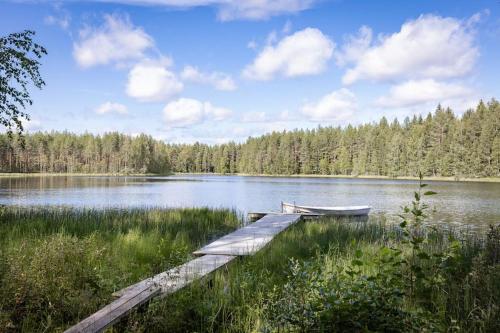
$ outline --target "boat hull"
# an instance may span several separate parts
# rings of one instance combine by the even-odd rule
[[[302,213],[323,215],[334,216],[365,216],[369,214],[371,207],[367,206],[361,206],[339,207],[316,207],[302,206],[286,203],[282,203],[282,209],[283,213]]]

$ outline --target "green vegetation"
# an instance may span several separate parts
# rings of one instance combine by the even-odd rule
[[[27,87],[32,84],[37,88],[41,89],[45,84],[39,71],[40,59],[48,53],[44,47],[36,43],[33,39],[35,31],[26,30],[18,33],[12,33],[6,36],[0,36],[0,124],[7,128],[8,135],[12,135],[12,128],[16,127],[19,135],[23,130],[22,120],[25,119],[29,120],[29,116],[24,110],[28,105],[32,105],[33,102]]]
[[[65,173],[108,174],[144,174],[148,173],[161,174],[168,174],[171,169],[169,162],[169,148],[165,143],[154,140],[151,136],[143,135],[133,137],[117,133],[111,133],[100,136],[89,134],[78,135],[65,132],[61,133],[43,133],[27,134],[20,139],[17,137],[13,140],[6,135],[0,135],[0,172],[10,172]]]
[[[490,177],[500,177],[500,103],[494,99],[487,103],[480,102],[475,110],[470,110],[460,117],[456,117],[452,111],[438,106],[434,114],[430,114],[424,119],[420,117],[407,118],[401,123],[396,119],[391,123],[384,117],[377,123],[344,127],[320,127],[314,130],[297,130],[286,132],[277,132],[248,140],[242,144],[231,143],[212,146],[201,143],[173,145],[163,143],[145,135],[132,137],[116,133],[109,133],[101,136],[88,134],[78,135],[67,133],[37,133],[26,136],[26,149],[23,150],[19,141],[0,135],[0,172],[79,173],[94,173],[109,174],[186,172],[191,173],[229,173],[281,175],[365,175],[394,177],[415,176],[422,172],[425,176],[463,178]]]
[[[402,214],[403,221],[399,226],[384,225],[383,221],[364,223],[346,220],[325,219],[298,224],[277,237],[270,246],[252,257],[243,258],[229,266],[227,270],[217,272],[211,284],[198,283],[164,299],[151,302],[148,308],[134,313],[115,328],[138,332],[188,331],[205,332],[307,332],[311,331],[346,332],[497,332],[500,328],[500,226],[492,227],[487,236],[476,234],[463,234],[444,228],[426,227],[424,223],[426,207],[420,197],[434,194],[423,187],[421,192],[417,192],[414,201]]]
[[[239,226],[239,220],[233,212],[223,210],[193,209],[171,210],[150,209],[116,210],[86,210],[1,207],[0,215],[0,332],[19,331],[29,332],[38,331],[60,331],[81,318],[94,312],[111,301],[113,292],[166,269],[176,266],[191,259],[191,252],[213,239],[233,230]]]
[[[421,199],[437,193],[428,190],[425,184],[421,184],[411,204],[403,209],[400,225],[388,224],[379,216],[367,223],[354,220],[327,218],[299,223],[276,237],[270,245],[253,256],[236,259],[227,267],[165,298],[152,300],[113,326],[112,331],[143,332],[285,332],[293,331],[366,332],[499,332],[500,325],[500,225],[491,226],[488,233],[466,233],[426,224],[427,205]],[[92,313],[111,301],[111,293],[146,277],[190,260],[193,249],[238,227],[239,223],[236,213],[223,210],[192,209],[176,210],[142,209],[128,210],[89,210],[22,208],[3,207],[0,216],[0,331],[13,332],[61,331]]]

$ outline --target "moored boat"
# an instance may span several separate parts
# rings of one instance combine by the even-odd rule
[[[282,213],[302,213],[323,215],[342,216],[363,216],[368,215],[371,208],[370,206],[356,206],[334,207],[323,207],[305,206],[282,202]]]

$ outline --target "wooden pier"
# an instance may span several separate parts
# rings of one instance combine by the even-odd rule
[[[253,255],[267,244],[279,233],[300,220],[301,214],[280,214],[278,215],[267,215],[259,220],[221,238],[194,252],[195,255],[205,255],[214,254],[240,256]]]
[[[269,214],[254,222],[207,245],[192,253],[200,257],[184,264],[137,283],[113,294],[117,299],[82,321],[64,332],[71,333],[82,332],[86,333],[101,332],[124,316],[134,308],[157,296],[166,296],[226,265],[238,256],[245,256],[254,254],[268,244],[275,236],[300,220],[302,216],[301,214]]]

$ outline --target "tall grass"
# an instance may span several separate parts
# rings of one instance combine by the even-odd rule
[[[37,208],[11,208],[3,207],[0,212],[0,331],[60,331],[77,320],[95,311],[110,301],[113,292],[140,280],[185,262],[191,258],[191,252],[208,242],[237,228],[241,224],[235,212],[224,210],[194,209],[165,210],[157,209],[135,209],[131,210],[113,209],[105,210]]]
[[[416,264],[428,277],[421,280],[413,278],[412,271],[403,261],[412,258],[412,247],[400,226],[386,225],[379,217],[363,223],[347,219],[325,218],[318,220],[300,222],[279,235],[265,248],[253,256],[239,258],[215,273],[165,298],[152,300],[113,326],[112,332],[185,332],[376,331],[397,332],[420,331],[499,332],[500,264],[500,227],[493,228],[488,234],[465,234],[446,228],[432,227],[422,231],[421,250],[435,259],[417,258]],[[145,277],[187,261],[192,250],[240,226],[236,214],[229,211],[197,209],[167,211],[163,210],[69,210],[35,209],[23,210],[7,209],[2,212],[0,228],[2,242],[0,246],[0,331],[60,331],[109,302],[112,292]],[[414,292],[409,293],[410,277],[415,286]]]
[[[396,305],[387,299],[387,287],[392,292],[393,286],[386,273],[383,280],[370,282],[370,276],[376,276],[382,269],[379,258],[380,248],[397,247],[409,252],[402,240],[401,230],[395,226],[387,226],[382,223],[359,223],[347,220],[323,219],[318,221],[302,222],[278,236],[268,247],[254,256],[241,258],[222,271],[218,271],[209,281],[201,281],[164,299],[152,301],[147,308],[133,314],[114,328],[119,331],[140,332],[198,332],[349,331],[454,331],[495,332],[498,327],[498,304],[500,289],[496,289],[500,275],[499,266],[489,266],[490,273],[479,273],[485,266],[478,262],[484,250],[484,237],[480,235],[469,235],[463,238],[459,252],[461,256],[460,269],[463,273],[449,272],[430,304],[421,305],[419,299],[411,300],[402,297]],[[429,232],[425,246],[432,254],[447,250],[457,235],[450,229],[436,229]],[[353,269],[352,260],[356,260],[364,262],[358,273],[351,276],[345,273]],[[326,295],[335,295],[335,304],[328,305]]]

